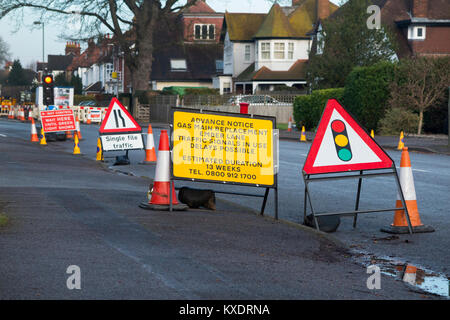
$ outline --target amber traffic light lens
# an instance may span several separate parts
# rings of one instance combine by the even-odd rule
[[[44,79],[44,82],[48,84],[51,84],[53,80],[52,77],[48,76],[47,75]]]

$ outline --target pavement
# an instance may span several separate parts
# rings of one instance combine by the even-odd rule
[[[138,204],[145,199],[150,180],[125,172],[115,171],[107,164],[98,163],[86,156],[75,156],[61,148],[58,143],[41,146],[20,138],[0,136],[0,211],[10,218],[9,224],[0,228],[0,258],[0,299],[430,299],[435,298],[389,276],[381,275],[381,290],[371,290],[366,287],[368,275],[365,267],[356,261],[346,246],[327,234],[296,224],[264,217],[226,200],[218,200],[216,211],[193,209],[183,212],[149,211],[139,208]],[[82,290],[68,290],[66,268],[71,265],[78,265],[82,272]]]

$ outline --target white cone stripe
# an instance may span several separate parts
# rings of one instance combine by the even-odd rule
[[[414,183],[413,178],[412,168],[410,167],[401,167],[400,169],[399,178],[401,186],[405,200],[416,200],[416,195]],[[400,200],[399,194],[396,199]]]
[[[403,281],[408,283],[412,285],[414,285],[416,282],[416,273],[405,273],[403,279]]]
[[[34,122],[31,129],[31,134],[37,134],[37,132]]]
[[[153,134],[147,134],[146,149],[149,150],[153,149],[154,147],[154,143]]]
[[[167,151],[162,150],[164,151],[158,151],[158,159],[156,167],[156,171],[154,181],[157,182],[169,182],[170,180],[169,169],[170,157],[170,153],[171,152]]]

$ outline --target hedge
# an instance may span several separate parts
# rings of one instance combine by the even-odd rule
[[[342,102],[344,92],[344,88],[337,88],[333,89],[314,90],[310,95],[297,96],[294,101],[294,119],[298,128],[302,128],[300,127],[304,125],[306,130],[311,130],[315,128],[318,124],[328,99],[334,98],[341,102]]]
[[[390,95],[389,83],[394,79],[395,69],[395,64],[390,62],[381,62],[368,67],[358,67],[354,68],[347,78],[343,98],[343,102],[348,111],[368,130],[374,129],[376,132],[380,120],[384,117],[389,106],[388,102]]]

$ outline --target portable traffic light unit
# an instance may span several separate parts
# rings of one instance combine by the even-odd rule
[[[51,75],[45,75],[43,78],[43,104],[47,106],[52,105],[54,105],[54,85],[53,76]]]

